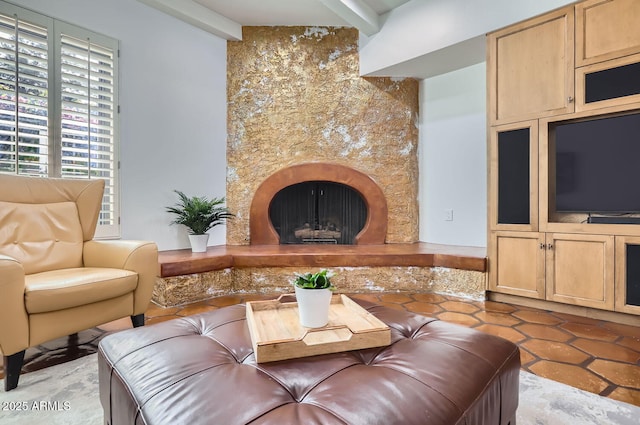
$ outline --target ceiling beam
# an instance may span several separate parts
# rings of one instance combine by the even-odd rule
[[[215,35],[225,39],[238,41],[242,39],[242,26],[238,23],[203,6],[191,0],[137,0],[140,2],[166,13]]]
[[[380,30],[379,17],[374,10],[361,0],[320,0],[324,5],[351,25],[367,36],[371,36]]]

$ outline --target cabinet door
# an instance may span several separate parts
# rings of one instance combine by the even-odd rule
[[[615,239],[616,246],[615,251],[616,282],[615,287],[615,310],[622,312],[634,314],[640,314],[640,237],[618,236]]]
[[[490,242],[489,259],[489,290],[502,293],[534,298],[545,299],[544,271],[545,267],[544,262],[544,234],[533,232],[519,232],[500,231],[492,233]]]
[[[498,124],[551,115],[573,112],[574,68],[574,8],[571,6],[490,34],[488,38],[488,77],[490,116],[491,123]]]
[[[490,180],[489,218],[491,230],[505,230],[538,231],[538,122],[534,120],[525,122],[492,127],[489,144],[490,166],[489,170]]]
[[[608,310],[614,310],[614,236],[600,235],[568,234],[549,233],[546,238],[547,244],[546,275],[547,299],[553,301]]]
[[[640,52],[640,0],[588,0],[576,5],[576,67],[591,64]]]

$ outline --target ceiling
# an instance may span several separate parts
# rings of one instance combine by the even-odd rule
[[[322,0],[193,0],[197,3],[244,26],[344,26],[349,24],[343,18],[334,12]],[[342,1],[343,4],[356,3],[362,3],[374,11],[377,15],[381,15],[402,4],[409,0],[361,0],[357,2]]]
[[[406,3],[410,0],[139,0],[139,1],[162,11],[228,40],[241,40],[241,26],[353,26],[368,37],[376,33],[381,29],[381,16],[395,8]]]
[[[411,0],[137,0],[224,39],[235,41],[242,40],[242,26],[345,26],[357,28],[360,33],[360,45],[364,46],[372,36],[380,31],[388,18],[386,14],[406,4]],[[365,75],[376,76],[410,77],[423,79],[481,62],[485,57],[485,45],[484,36],[479,36],[448,48],[414,57],[394,65],[368,70]],[[398,11],[399,15],[405,11]]]

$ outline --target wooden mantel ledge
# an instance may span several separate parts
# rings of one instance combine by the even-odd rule
[[[205,253],[192,253],[190,249],[163,251],[159,252],[159,277],[167,277],[200,273],[235,267],[390,267],[398,266],[439,267],[485,272],[487,268],[486,248],[447,245],[419,242],[408,244],[359,245],[244,245],[240,246],[226,245],[211,246]]]

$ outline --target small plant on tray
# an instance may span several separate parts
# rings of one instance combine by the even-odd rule
[[[302,289],[328,289],[334,292],[335,288],[331,281],[331,277],[333,277],[333,273],[330,272],[325,269],[315,273],[297,274],[294,283],[295,286]]]

